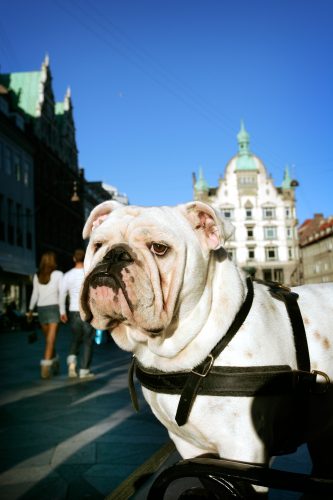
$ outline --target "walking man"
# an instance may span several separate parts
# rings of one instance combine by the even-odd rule
[[[66,298],[69,294],[69,320],[72,334],[72,338],[70,346],[69,354],[67,358],[68,372],[68,377],[73,378],[78,376],[83,379],[93,378],[94,374],[90,371],[90,367],[92,359],[94,339],[95,332],[92,326],[88,323],[81,320],[79,310],[79,300],[81,285],[84,279],[84,273],[83,264],[85,253],[83,249],[76,249],[73,256],[74,263],[74,267],[64,275],[60,292],[60,315],[62,323],[66,323],[68,319],[66,312]],[[77,362],[81,344],[83,348],[80,358],[80,364],[79,375],[77,372]]]

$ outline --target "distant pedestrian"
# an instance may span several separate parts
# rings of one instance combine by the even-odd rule
[[[92,359],[95,331],[91,325],[81,319],[79,311],[79,299],[81,287],[84,277],[84,273],[83,264],[85,253],[83,249],[76,249],[73,256],[74,267],[64,275],[60,296],[60,304],[61,322],[67,323],[68,319],[66,312],[66,298],[69,294],[69,322],[70,322],[72,337],[69,352],[67,359],[68,369],[68,377],[73,378],[78,376],[83,379],[88,379],[94,377],[94,374],[90,371],[90,367]],[[83,347],[80,359],[80,365],[79,374],[77,371],[78,357],[81,346]]]
[[[41,361],[41,377],[44,379],[50,378],[53,374],[59,374],[59,358],[56,354],[55,344],[60,320],[59,300],[60,288],[63,276],[63,272],[56,270],[57,266],[56,257],[54,253],[49,251],[44,253],[41,258],[38,272],[33,276],[33,290],[29,306],[28,317],[31,321],[35,306],[37,305],[38,317],[45,339],[45,344],[44,357]]]

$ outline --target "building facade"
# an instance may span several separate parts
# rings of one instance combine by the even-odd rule
[[[71,95],[69,88],[65,93],[63,101],[55,102],[49,58],[46,56],[39,71],[0,74],[0,314],[4,310],[7,304],[14,299],[20,311],[25,311],[31,290],[31,279],[38,266],[42,254],[47,251],[54,251],[57,256],[59,270],[66,271],[72,267],[72,256],[75,249],[83,246],[82,231],[86,219],[91,209],[99,203],[108,199],[117,199],[124,203],[128,202],[127,197],[118,193],[117,189],[99,182],[91,184],[85,180],[83,169],[78,166],[78,153]]]
[[[235,232],[231,239],[227,242],[226,247],[231,258],[248,273],[260,279],[277,281],[294,285],[299,283],[299,258],[295,196],[295,187],[299,184],[290,178],[289,171],[286,166],[281,187],[276,187],[261,159],[250,151],[250,138],[242,122],[240,131],[237,136],[238,144],[238,152],[226,165],[224,175],[220,180],[217,188],[210,188],[200,171],[198,180],[194,179],[194,199],[206,201],[218,208],[222,213],[224,217],[231,221],[235,228]]]
[[[35,270],[36,255],[35,250],[34,197],[34,150],[32,144],[26,137],[24,116],[12,107],[8,90],[0,84],[0,313],[4,311],[7,305],[13,302],[18,306],[21,304],[25,305],[27,300],[27,291],[30,285],[30,276]]]
[[[301,270],[301,283],[307,284],[316,283],[333,282],[333,215],[326,218],[320,213],[314,215],[314,219],[308,219],[298,228],[300,250]]]

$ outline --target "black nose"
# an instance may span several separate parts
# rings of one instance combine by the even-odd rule
[[[122,264],[133,262],[133,259],[130,254],[125,248],[121,247],[116,247],[112,249],[104,256],[103,261],[108,263],[110,265],[124,263]]]

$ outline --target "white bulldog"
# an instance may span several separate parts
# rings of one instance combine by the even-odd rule
[[[133,353],[142,367],[169,373],[190,371],[202,362],[226,333],[245,300],[248,288],[245,276],[228,257],[223,245],[234,229],[214,208],[202,202],[194,202],[173,207],[150,207],[122,206],[109,200],[96,207],[87,220],[83,235],[90,238],[85,261],[86,276],[81,295],[81,316],[96,328],[111,330],[113,338],[120,347]],[[332,393],[330,385],[325,393],[315,391],[305,398],[306,404],[300,407],[292,394],[250,397],[203,395],[198,394],[185,424],[179,426],[175,420],[180,395],[160,393],[143,388],[144,396],[158,419],[164,424],[182,457],[189,458],[209,453],[228,459],[265,464],[274,450],[300,444],[296,431],[300,424],[306,422],[304,439],[308,442],[317,473],[332,477],[331,455],[333,448],[332,415]],[[296,353],[291,325],[284,302],[274,298],[263,284],[254,283],[254,299],[248,315],[233,338],[218,357],[210,364],[227,367],[256,367],[266,365],[288,365],[293,370],[297,369]],[[298,303],[303,317],[310,356],[311,370],[320,370],[333,379],[333,283],[297,287]]]

